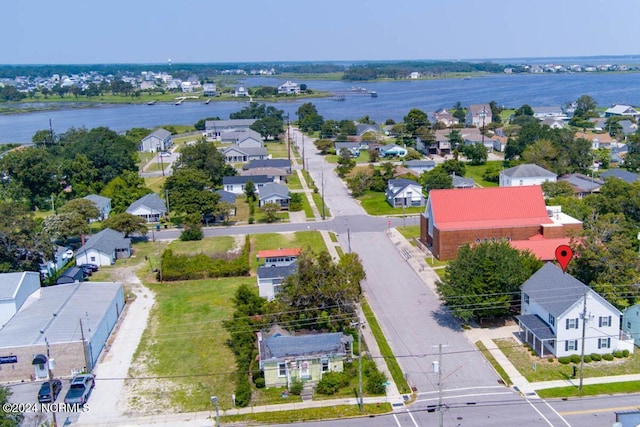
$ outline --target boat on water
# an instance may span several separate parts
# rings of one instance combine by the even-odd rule
[[[207,105],[210,103],[211,99],[210,97],[209,99],[208,99],[203,103]]]
[[[372,98],[377,98],[378,96],[377,92],[375,91],[371,91],[370,93]]]
[[[148,102],[147,105],[155,105],[157,101],[158,100],[152,100]]]
[[[174,105],[181,105],[184,101],[184,99],[180,99],[174,103],[176,104]]]
[[[342,95],[335,95],[337,96],[333,96],[331,99],[335,101],[345,101],[346,99],[346,97]]]

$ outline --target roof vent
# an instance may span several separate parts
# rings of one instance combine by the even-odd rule
[[[547,209],[547,213],[549,217],[553,217],[554,215],[553,210],[549,209]]]

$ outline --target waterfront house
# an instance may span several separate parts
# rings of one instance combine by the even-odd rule
[[[135,201],[126,209],[126,213],[138,216],[144,219],[148,223],[156,223],[166,216],[167,210],[165,202],[155,193],[151,193],[142,197]]]
[[[627,105],[614,105],[613,107],[609,108],[605,112],[605,117],[607,118],[613,116],[629,116],[635,119],[640,119],[640,113],[636,109],[631,106]]]
[[[245,97],[249,96],[248,90],[244,87],[240,86],[241,87],[236,88],[234,92],[234,96],[237,97]]]
[[[566,117],[560,106],[549,106],[545,107],[532,107],[534,117],[540,120],[547,118],[561,118]]]
[[[290,81],[286,81],[286,82],[280,85],[277,90],[279,96],[280,95],[294,95],[299,94],[301,90],[299,84]]]
[[[232,119],[228,120],[205,120],[205,136],[210,140],[221,140],[221,134],[229,132],[239,132],[249,130],[251,125],[255,123],[256,119]]]
[[[489,104],[470,104],[467,110],[465,125],[468,126],[482,127],[492,122],[492,112]]]
[[[600,354],[611,353],[616,350],[634,350],[633,340],[621,331],[620,324],[621,312],[590,288],[552,263],[546,263],[543,267],[531,276],[521,287],[521,315],[517,316],[522,339],[532,347],[541,358],[551,354],[557,357],[581,354],[584,344],[584,354]],[[585,310],[586,306],[587,317],[582,320],[581,315]]]
[[[165,151],[169,149],[172,145],[172,136],[170,132],[161,128],[154,131],[141,140],[141,142],[139,146],[139,150],[143,152],[152,152]]]
[[[217,96],[217,88],[215,83],[206,83],[202,85],[203,91],[203,96],[206,96],[213,97]]]
[[[433,118],[434,123],[442,123],[444,126],[449,127],[459,124],[459,119],[453,116],[453,114],[443,108],[434,113]]]

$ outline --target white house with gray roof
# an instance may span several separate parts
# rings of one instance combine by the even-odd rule
[[[545,182],[557,182],[557,174],[547,170],[535,164],[522,164],[499,172],[499,186],[502,187],[540,185]]]
[[[259,266],[257,270],[257,281],[259,293],[259,296],[265,298],[270,301],[274,299],[277,294],[282,290],[283,281],[297,270],[297,264],[294,262],[285,266],[274,266],[268,265]]]
[[[169,149],[172,145],[172,136],[170,132],[161,128],[154,131],[141,140],[141,144],[140,142],[139,150],[143,152],[150,152],[165,151]]]
[[[18,312],[24,303],[31,294],[40,288],[40,275],[36,272],[16,272],[12,273],[4,273],[0,274],[0,329]]]
[[[94,194],[91,194],[84,197],[84,199],[88,200],[94,203],[94,204],[98,209],[100,213],[98,217],[90,219],[90,222],[100,221],[108,218],[112,208],[111,205],[111,200],[110,198]]]
[[[531,345],[540,356],[553,355],[560,357],[581,353],[584,341],[584,354],[603,354],[626,349],[633,353],[634,341],[621,331],[620,318],[621,312],[590,288],[552,263],[546,263],[543,267],[531,276],[521,287],[521,315],[517,316],[523,341]],[[585,304],[587,312],[586,323],[581,317]],[[583,327],[585,337],[583,342]]]
[[[262,160],[267,159],[268,156],[266,147],[240,147],[234,144],[221,150],[221,151],[225,158],[225,162],[230,163],[244,163],[248,162],[252,160]]]
[[[260,193],[261,188],[265,185],[269,183],[273,183],[273,178],[262,175],[255,176],[229,176],[223,177],[223,190],[238,195],[244,194],[245,185],[250,181],[254,184],[257,192]]]
[[[167,210],[165,202],[155,193],[150,193],[133,202],[127,209],[126,213],[138,216],[146,220],[147,223],[155,223],[160,222],[160,219],[166,216]]]
[[[114,264],[117,259],[126,258],[130,258],[132,251],[131,238],[125,238],[123,233],[107,228],[90,237],[84,245],[76,251],[76,265],[89,264],[95,264],[101,266]]]
[[[251,125],[255,123],[256,119],[232,119],[228,120],[209,120],[205,121],[205,135],[207,139],[214,140],[221,140],[222,134],[229,132],[240,132],[249,130]]]
[[[414,181],[406,179],[389,179],[385,194],[387,202],[393,207],[407,207],[424,206],[426,200],[422,192],[422,186]]]
[[[274,203],[278,205],[281,209],[288,209],[290,201],[289,190],[286,185],[276,183],[272,182],[273,183],[268,183],[261,187],[259,191],[259,206],[261,207],[268,203]]]
[[[622,105],[618,104],[613,106],[605,111],[605,117],[607,118],[613,116],[628,116],[632,117],[636,119],[640,118],[640,113],[636,109],[631,106],[627,105]]]

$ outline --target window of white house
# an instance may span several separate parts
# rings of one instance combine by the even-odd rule
[[[529,304],[529,298],[528,294],[524,293],[523,292],[523,296],[524,302],[525,304]]]
[[[579,342],[576,340],[567,340],[565,343],[565,351],[573,351],[577,350],[578,346],[577,343]]]
[[[97,261],[96,260],[95,256],[91,256],[93,257],[90,257],[90,260],[93,262]]]
[[[631,329],[631,323],[629,320],[627,323],[627,329]]]
[[[611,326],[611,316],[600,316],[599,319],[599,327],[607,327]]]
[[[569,319],[570,318],[566,319],[566,329],[578,329],[578,318],[573,318]]]
[[[281,377],[286,377],[286,363],[279,363],[278,366],[278,376]]]
[[[604,348],[610,348],[610,338],[599,338],[598,343],[598,347],[599,349]]]
[[[555,326],[555,317],[549,313],[548,318],[548,322],[551,326]]]
[[[329,359],[322,359],[321,363],[322,367],[322,372],[325,373],[329,372]]]

